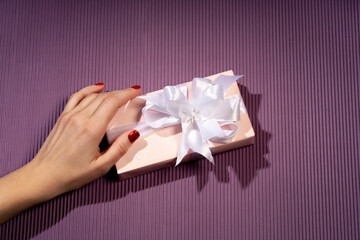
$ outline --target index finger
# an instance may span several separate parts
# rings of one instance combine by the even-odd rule
[[[122,90],[114,91],[105,98],[104,99],[97,109],[92,115],[90,119],[97,123],[98,127],[101,129],[105,129],[120,107],[121,107],[131,100],[138,96],[140,92],[140,88],[141,87],[135,86],[139,88],[132,87],[127,89]]]
[[[88,86],[71,95],[64,109],[64,112],[68,112],[73,109],[85,98],[92,93],[96,93],[99,92],[104,89],[104,84],[102,83],[96,83],[98,84]]]

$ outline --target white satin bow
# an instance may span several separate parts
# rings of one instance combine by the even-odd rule
[[[176,164],[177,166],[190,149],[194,152],[199,153],[205,157],[214,165],[214,160],[210,150],[210,141],[217,142],[228,142],[232,140],[238,130],[238,126],[233,122],[240,120],[240,112],[246,111],[240,95],[233,96],[225,99],[225,95],[228,91],[233,83],[242,76],[230,76],[220,75],[214,80],[214,84],[211,80],[204,78],[193,78],[191,87],[192,95],[192,101],[188,100],[186,84],[165,87],[162,92],[152,95],[139,97],[146,100],[146,104],[142,111],[144,121],[138,127],[144,129],[144,124],[156,129],[174,125],[181,124],[182,128],[182,132]]]

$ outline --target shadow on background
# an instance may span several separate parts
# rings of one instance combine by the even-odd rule
[[[214,156],[216,166],[210,165],[211,171],[213,171],[218,181],[226,183],[230,181],[229,174],[229,167],[234,171],[240,183],[243,188],[248,187],[252,180],[256,177],[258,170],[269,167],[270,165],[264,156],[269,153],[268,144],[271,138],[271,133],[264,131],[261,127],[258,117],[258,113],[260,108],[261,98],[261,94],[250,94],[248,90],[245,86],[238,84],[239,89],[242,96],[255,132],[255,141],[254,145],[249,146],[218,154]],[[207,183],[210,171],[202,171],[201,174],[196,174],[197,178],[198,190],[201,191]],[[204,165],[208,163],[205,161],[199,161],[195,164]]]
[[[214,166],[204,159],[183,164],[175,168],[169,168],[163,169],[133,178],[121,181],[117,181],[116,169],[113,167],[107,175],[75,191],[69,192],[49,201],[34,207],[20,214],[1,226],[1,230],[0,239],[28,239],[39,234],[57,223],[74,209],[80,206],[110,201],[124,197],[131,192],[135,192],[172,182],[182,179],[196,176],[197,182],[197,187],[199,192],[205,187],[208,181],[210,172],[214,172],[217,181],[226,183],[230,181],[229,168],[233,170],[237,177],[241,188],[248,187],[257,174],[260,169],[268,168],[270,164],[265,158],[265,154],[269,153],[268,144],[271,138],[271,134],[262,129],[258,119],[258,114],[261,101],[261,95],[257,94],[251,94],[246,87],[239,85],[240,91],[248,111],[249,116],[254,128],[255,134],[255,144],[253,145],[214,155],[216,165]],[[104,139],[100,145],[101,150],[106,148],[107,144]],[[10,221],[12,224],[11,231],[9,231]]]

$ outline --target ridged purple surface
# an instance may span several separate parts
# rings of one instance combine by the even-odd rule
[[[120,182],[104,177],[78,190],[61,196],[24,212],[0,227],[0,239],[284,239],[360,239],[360,166],[359,162],[360,102],[359,92],[360,78],[360,1],[322,0],[288,1],[251,0],[245,1],[167,1],[130,1],[9,1],[0,1],[0,176],[4,176],[29,162],[35,155],[50,132],[70,95],[84,86],[104,81],[107,90],[116,90],[140,83],[144,93],[191,80],[194,76],[205,76],[231,69],[237,74],[245,74],[239,84],[256,133],[256,145],[215,155],[216,167],[203,160],[161,170]]]

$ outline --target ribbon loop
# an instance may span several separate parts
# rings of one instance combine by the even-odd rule
[[[192,81],[192,102],[188,100],[186,83],[175,86],[166,86],[163,91],[153,95],[141,97],[147,101],[142,111],[145,121],[138,124],[138,128],[149,134],[156,129],[174,125],[181,124],[182,128],[182,133],[176,163],[178,165],[190,149],[194,152],[200,153],[211,162],[215,163],[208,143],[208,141],[219,142],[231,142],[239,128],[234,122],[240,120],[240,113],[247,110],[241,109],[244,105],[240,96],[234,96],[230,98],[224,98],[233,83],[242,76],[230,76],[220,75],[213,82],[209,79],[203,78],[194,78]]]

